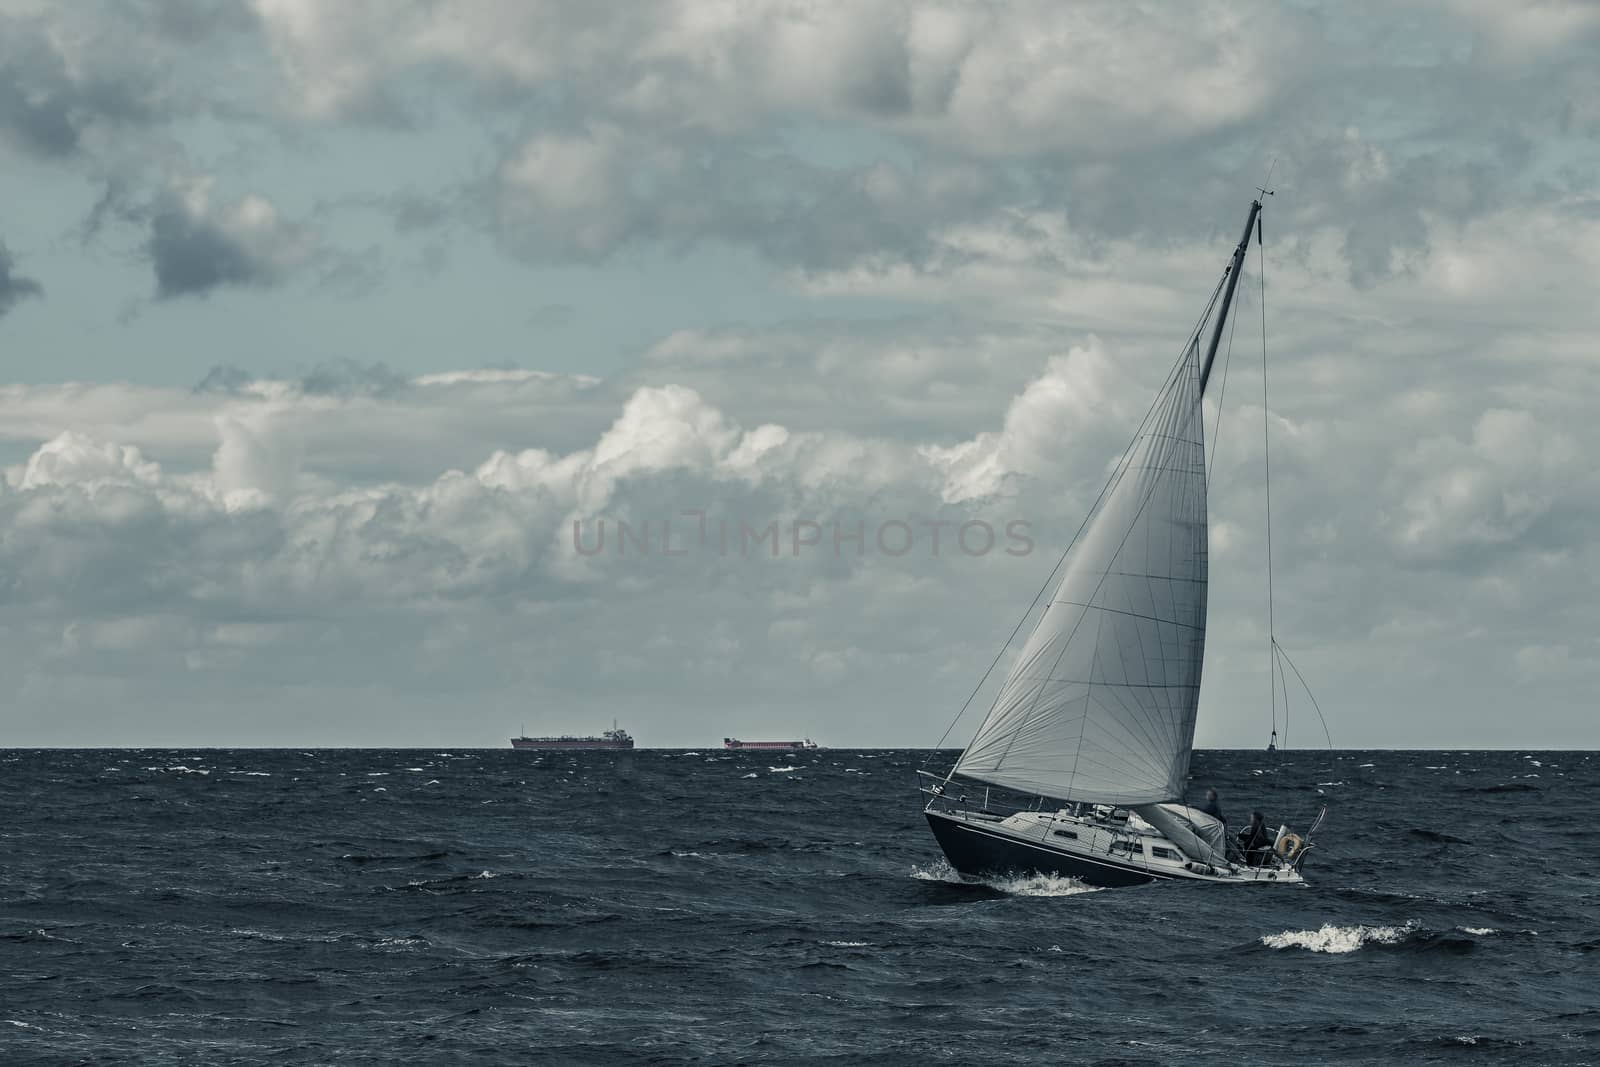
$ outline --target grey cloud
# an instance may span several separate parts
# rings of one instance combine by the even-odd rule
[[[79,151],[86,130],[97,121],[116,123],[143,122],[152,117],[148,100],[153,88],[141,71],[125,69],[106,71],[94,68],[82,73],[74,72],[49,36],[28,20],[0,17],[0,96],[0,131],[28,152],[45,157],[68,157]]]
[[[219,364],[211,368],[202,379],[192,389],[196,394],[213,393],[237,393],[256,379],[248,370],[232,365]]]
[[[371,396],[382,396],[407,387],[411,380],[381,363],[362,364],[353,360],[343,360],[321,365],[304,374],[299,381],[301,390],[309,395],[338,396],[366,395]]]
[[[840,268],[881,252],[918,265],[936,254],[953,255],[937,241],[937,229],[990,220],[1017,200],[1018,188],[1008,175],[969,165],[928,162],[912,170],[884,161],[842,169],[818,166],[790,153],[760,153],[743,144],[701,144],[689,149],[615,127],[535,135],[503,160],[493,190],[495,234],[513,252],[534,260],[602,260],[638,244],[656,243],[681,252],[707,242],[754,248],[777,263],[808,269]]]
[[[14,258],[4,244],[0,241],[0,318],[12,310],[22,299],[43,295],[43,288],[36,280],[16,273]]]
[[[153,265],[158,300],[205,295],[222,286],[272,286],[282,281],[291,270],[312,260],[319,250],[309,230],[281,219],[268,201],[254,196],[230,203],[219,203],[210,196],[211,179],[198,179],[166,192],[150,210],[146,251]]]
[[[278,272],[269,264],[256,257],[242,242],[222,232],[206,219],[193,217],[176,208],[169,207],[157,212],[151,219],[149,249],[156,277],[158,297],[169,298],[185,295],[203,295],[218,286],[228,284],[267,284],[277,280]]]

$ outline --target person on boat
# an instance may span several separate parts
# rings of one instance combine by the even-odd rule
[[[1198,807],[1199,811],[1215,818],[1226,826],[1226,819],[1218,800],[1218,794],[1215,788],[1207,788],[1204,802]]]
[[[1253,867],[1262,866],[1271,854],[1272,843],[1264,824],[1264,815],[1259,811],[1252,811],[1248,825],[1237,834],[1237,842],[1247,864]]]

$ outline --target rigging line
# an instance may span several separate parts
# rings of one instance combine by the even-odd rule
[[[1274,641],[1274,645],[1286,664],[1292,669],[1309,698],[1323,728],[1328,748],[1331,752],[1333,748],[1327,724],[1314,695],[1292,659],[1283,647]]]
[[[1219,279],[1203,311],[1189,332],[1179,356],[1143,417],[1119,463],[1084,518],[1078,529],[1008,638],[980,679],[921,766],[924,770],[963,716],[1047,589],[1103,499],[1114,487],[1125,472],[1133,451],[1151,417],[1159,406],[1167,389],[1180,371],[1209,319],[1227,278],[1226,269]],[[955,776],[953,765],[945,781]]]
[[[1272,726],[1276,732],[1276,713],[1277,697],[1276,668],[1272,650],[1276,646],[1274,608],[1273,567],[1270,490],[1270,409],[1268,405],[1268,383],[1265,257],[1259,214],[1258,216],[1258,249],[1260,268],[1263,388],[1263,437],[1268,599],[1269,619],[1269,694],[1271,702]]]
[[[1278,654],[1295,674],[1311,703],[1324,730],[1329,757],[1328,769],[1329,781],[1333,781],[1336,769],[1330,732],[1315,696],[1289,655],[1275,640],[1274,646]],[[1324,795],[1322,802],[1322,815],[1317,816],[1306,836],[1308,838],[1320,824],[1327,811],[1327,801]]]
[[[1277,670],[1279,681],[1282,688],[1282,693],[1284,713],[1284,728],[1282,738],[1282,742],[1279,746],[1280,751],[1288,747],[1289,711],[1289,701],[1287,685],[1287,676],[1281,661],[1282,651],[1274,639],[1273,644],[1274,653],[1279,659]]]

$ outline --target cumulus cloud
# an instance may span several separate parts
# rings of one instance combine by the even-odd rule
[[[797,433],[775,424],[746,426],[684,386],[635,388],[583,448],[493,451],[465,470],[443,470],[416,482],[354,484],[322,464],[314,477],[297,465],[304,446],[291,429],[308,418],[337,424],[357,405],[407,403],[415,397],[320,396],[280,392],[251,409],[247,393],[177,394],[214,411],[210,464],[157,463],[137,447],[65,429],[8,472],[0,506],[13,533],[1,547],[7,572],[20,576],[6,607],[56,622],[39,635],[33,685],[61,694],[57,671],[72,673],[90,657],[102,671],[140,671],[125,657],[183,661],[186,676],[225,670],[235,680],[268,669],[262,657],[299,657],[307,682],[323,685],[350,672],[326,642],[325,619],[380,632],[435,667],[445,655],[460,659],[451,676],[520,656],[519,676],[538,664],[546,684],[575,672],[608,671],[621,693],[653,676],[661,651],[675,649],[688,679],[679,711],[729,685],[754,695],[792,672],[842,686],[873,646],[900,660],[931,656],[910,604],[880,604],[863,618],[848,602],[878,584],[923,586],[930,559],[906,560],[852,550],[793,553],[791,521],[954,520],[972,517],[939,499],[940,473],[909,444],[837,433]],[[662,523],[678,522],[676,538],[691,537],[696,509],[711,523],[780,524],[777,537],[731,559],[708,548],[687,558],[608,554],[579,558],[571,524],[628,521],[663,545]],[[411,387],[426,392],[505,384],[509,372],[461,372]],[[686,587],[714,590],[701,598],[708,635],[672,622]],[[618,584],[629,591],[627,619],[605,638]],[[714,646],[725,646],[752,665],[732,681]],[[279,626],[260,644],[234,638],[265,617]],[[968,582],[1004,563],[973,558]],[[99,582],[66,581],[69,574],[102,576]]]
[[[524,370],[464,370],[419,376],[388,388],[306,389],[303,379],[256,379],[239,372],[213,391],[10,386],[0,424],[33,443],[0,490],[8,612],[19,613],[28,701],[90,700],[95,676],[191,711],[150,714],[200,737],[237,738],[250,726],[203,711],[226,688],[239,715],[264,713],[291,664],[307,699],[334,714],[293,728],[347,742],[357,691],[383,691],[393,739],[437,737],[428,693],[477,703],[465,719],[493,744],[508,691],[581,706],[557,726],[582,729],[584,701],[638,708],[640,733],[659,722],[662,742],[692,743],[738,705],[779,728],[788,714],[840,715],[821,724],[844,738],[862,701],[883,709],[883,740],[916,735],[922,712],[966,691],[1072,534],[1172,352],[1092,338],[1054,354],[1042,346],[1012,388],[965,408],[911,389],[897,436],[847,429],[812,408],[805,426],[761,416],[766,400],[717,402],[672,378],[695,367],[771,369],[802,394],[842,372],[916,380],[902,353],[843,352],[769,331],[664,339],[650,381],[574,379]],[[1280,636],[1321,688],[1339,738],[1381,734],[1385,708],[1471,669],[1518,671],[1546,662],[1552,611],[1577,633],[1586,613],[1560,590],[1587,562],[1578,537],[1596,494],[1573,490],[1585,422],[1543,426],[1504,389],[1489,399],[1431,392],[1363,396],[1359,362],[1329,395],[1327,365],[1290,359],[1273,386],[1287,408],[1273,419]],[[1253,737],[1262,629],[1259,381],[1234,366],[1212,473],[1213,592],[1205,742]],[[1029,521],[1033,556],[966,558],[948,540],[956,523]],[[923,540],[909,557],[833,549],[831,527],[904,520]],[[717,552],[715,531],[780,524],[773,550]],[[823,551],[795,551],[793,521],[822,523]],[[592,547],[602,519],[611,538],[600,555],[576,552],[574,522]],[[1592,650],[1569,642],[1564,672],[1584,672]],[[1454,432],[1424,437],[1409,428],[1422,412]],[[943,554],[930,555],[926,522],[946,523]],[[631,524],[635,552],[617,553],[617,522]],[[1438,569],[1451,573],[1448,599],[1439,600]]]

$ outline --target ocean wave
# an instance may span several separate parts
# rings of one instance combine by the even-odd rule
[[[792,772],[798,769],[796,766],[790,765],[792,766],[773,767],[769,767],[769,771],[773,773],[783,773]]]
[[[1341,926],[1325,924],[1316,930],[1285,931],[1281,933],[1261,936],[1261,943],[1272,949],[1300,948],[1308,951],[1335,954],[1355,952],[1367,944],[1390,945],[1401,943],[1420,929],[1415,921],[1408,921],[1400,926],[1373,926],[1363,925]]]

